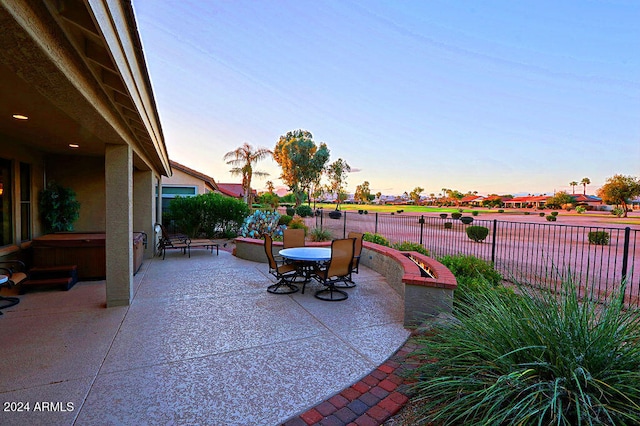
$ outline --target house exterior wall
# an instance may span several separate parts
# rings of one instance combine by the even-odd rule
[[[210,192],[206,185],[202,180],[188,174],[180,170],[173,168],[172,176],[167,178],[163,178],[162,183],[163,187],[189,186],[193,186],[197,187],[197,194],[204,194]]]

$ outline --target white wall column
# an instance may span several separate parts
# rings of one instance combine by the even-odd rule
[[[121,306],[130,304],[133,296],[133,252],[132,243],[133,221],[133,156],[131,147],[127,145],[106,145],[105,151],[106,213],[106,289],[107,307]]]
[[[133,175],[134,182],[133,185],[133,230],[136,232],[144,232],[147,236],[147,247],[144,254],[145,260],[154,256],[153,238],[154,234],[153,226],[155,222],[155,212],[154,208],[155,204],[155,179],[152,171],[135,171]]]

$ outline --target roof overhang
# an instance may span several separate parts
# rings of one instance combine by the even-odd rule
[[[139,169],[152,169],[162,175],[170,175],[170,165],[158,114],[130,1],[47,0],[40,2],[17,0],[0,3],[0,134],[47,153],[103,156],[107,144],[129,144],[134,152],[134,166]],[[14,113],[28,116],[29,120],[17,120],[11,117]],[[78,144],[78,148],[70,149],[69,144]]]

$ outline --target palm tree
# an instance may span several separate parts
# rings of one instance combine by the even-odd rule
[[[591,183],[590,179],[586,177],[581,180],[580,184],[582,184],[584,188],[584,193],[582,194],[586,195],[586,186]]]
[[[573,191],[572,193],[575,194],[575,187],[579,184],[577,181],[573,181],[568,184],[572,187]]]
[[[254,150],[253,146],[245,142],[242,146],[232,151],[228,152],[223,156],[227,164],[234,166],[230,171],[232,175],[242,175],[242,185],[244,192],[244,200],[251,208],[253,200],[253,196],[251,188],[251,181],[253,176],[266,176],[269,174],[261,171],[253,170],[253,166],[259,161],[273,155],[272,151],[266,148],[258,148]]]

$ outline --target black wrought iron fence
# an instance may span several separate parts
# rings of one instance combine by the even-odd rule
[[[631,228],[603,227],[474,219],[472,224],[488,228],[489,232],[485,240],[479,244],[467,236],[466,230],[468,226],[459,220],[429,216],[372,213],[368,214],[343,211],[340,219],[331,219],[326,211],[308,220],[310,225],[330,231],[334,238],[344,237],[351,231],[377,233],[388,239],[391,243],[407,241],[421,244],[435,257],[456,254],[472,255],[491,262],[510,281],[554,288],[570,278],[584,291],[594,292],[605,298],[626,280],[626,297],[629,304],[640,306],[640,231]]]

